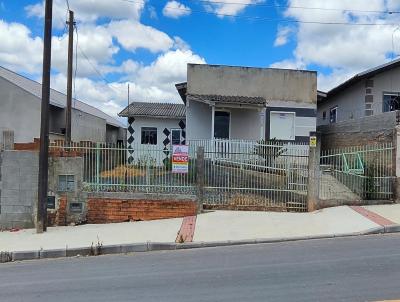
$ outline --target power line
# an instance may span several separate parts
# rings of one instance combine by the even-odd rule
[[[78,47],[77,47],[82,55],[85,59],[90,65],[97,75],[107,84],[106,86],[110,89],[114,91],[114,92],[119,94],[121,92],[119,91],[118,91],[112,87],[113,83],[110,83],[105,77],[96,67],[91,61],[89,58],[80,46],[78,44]]]
[[[310,24],[329,25],[335,25],[358,26],[397,26],[397,24],[391,23],[359,23],[339,22],[331,21],[333,22],[311,21],[307,21],[291,19],[281,19],[265,17],[255,16],[238,15],[232,14],[226,14],[209,11],[203,10],[196,10],[183,8],[173,7],[167,7],[167,9],[185,11],[187,12],[200,13],[219,16],[224,17],[231,17],[237,19],[242,19],[262,21],[282,23]],[[133,3],[145,4],[146,3],[141,1],[127,0],[120,0],[118,1]],[[400,13],[400,12],[391,12],[394,13]]]
[[[234,5],[241,6],[255,6],[273,8],[299,9],[308,10],[334,11],[349,12],[366,13],[389,14],[400,14],[400,11],[391,11],[387,10],[383,11],[375,10],[369,10],[349,9],[329,8],[319,7],[297,6],[293,6],[276,4],[254,3],[249,3],[227,2],[221,1],[203,0],[195,0],[198,2],[212,4]]]

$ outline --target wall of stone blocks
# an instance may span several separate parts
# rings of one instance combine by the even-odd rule
[[[0,229],[21,228],[29,228],[34,227],[34,217],[37,201],[37,195],[39,160],[37,152],[23,151],[3,151],[0,156]]]
[[[383,114],[356,119],[329,125],[321,126],[317,129],[321,136],[321,149],[324,150],[336,149],[345,147],[367,145],[378,143],[391,143],[394,139],[394,130],[396,126],[396,112],[389,112]]]

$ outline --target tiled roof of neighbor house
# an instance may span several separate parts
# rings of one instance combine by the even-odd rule
[[[258,97],[238,96],[234,96],[212,95],[207,95],[189,94],[190,99],[201,101],[205,101],[218,103],[231,104],[238,104],[259,105],[265,105],[266,103],[266,99],[262,97]]]
[[[178,118],[184,118],[186,115],[186,108],[184,104],[178,103],[166,103],[144,102],[133,102],[118,115],[122,117],[140,116],[155,117]]]
[[[42,91],[42,85],[37,82],[27,78],[12,71],[0,66],[0,77],[1,77],[17,86],[31,94],[41,99]],[[99,109],[92,106],[79,100],[74,99],[72,103],[73,108],[77,109],[81,111],[95,116],[100,118],[105,119],[107,124],[117,127],[126,127],[123,123],[105,113]],[[62,108],[66,108],[66,95],[58,91],[51,89],[50,94],[50,104]]]
[[[380,65],[357,74],[351,78],[332,89],[327,93],[327,97],[329,98],[350,86],[361,80],[370,78],[378,74],[397,67],[400,67],[400,59],[397,59],[381,65]],[[325,99],[321,99],[321,101],[323,100]]]

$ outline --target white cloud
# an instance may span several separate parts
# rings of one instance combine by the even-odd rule
[[[392,34],[396,26],[389,25],[400,21],[399,15],[378,14],[359,12],[363,10],[385,11],[390,8],[399,8],[400,4],[397,0],[390,3],[384,0],[368,1],[368,7],[365,6],[365,0],[315,0],[308,6],[326,8],[330,10],[314,10],[296,9],[295,6],[305,6],[301,0],[289,0],[289,8],[285,11],[285,16],[300,21],[338,22],[353,23],[357,24],[370,23],[378,24],[377,26],[359,25],[329,25],[300,23],[296,30],[296,40],[297,44],[292,57],[272,65],[289,65],[296,66],[300,63],[306,67],[310,65],[318,65],[332,70],[332,72],[320,76],[320,84],[325,88],[330,88],[344,78],[362,70],[381,64],[389,60],[388,54],[392,51]],[[275,44],[287,42],[281,36],[279,30]],[[352,12],[346,11],[351,8]]]
[[[190,15],[191,11],[191,9],[178,1],[173,0],[168,2],[167,2],[163,9],[163,14],[164,16],[177,19],[183,16],[185,16]]]
[[[224,16],[222,15],[232,15],[234,16],[239,14],[245,10],[247,6],[258,3],[263,2],[265,1],[263,0],[238,0],[234,1],[230,0],[218,0],[220,1],[214,1],[219,3],[208,3],[203,6],[209,11],[211,11],[221,15],[218,17],[223,18]]]
[[[145,66],[131,60],[126,61],[117,68],[120,73],[125,74],[121,82],[106,83],[102,80],[97,81],[87,78],[76,78],[76,94],[77,98],[90,104],[114,116],[118,113],[126,106],[127,100],[127,86],[129,82],[131,100],[142,101],[180,102],[180,98],[174,85],[179,82],[185,81],[187,74],[187,63],[205,63],[204,59],[194,53],[190,50],[185,50],[175,49],[160,55],[153,63]],[[65,93],[67,79],[65,74],[59,74],[52,78],[52,87]]]
[[[278,30],[277,36],[275,41],[274,44],[275,47],[286,45],[288,42],[290,34],[293,32],[292,28],[288,27],[279,27]]]
[[[167,34],[150,26],[144,25],[139,22],[141,8],[127,12],[128,8],[132,10],[132,5],[124,6],[123,11],[115,7],[112,1],[98,0],[89,10],[88,5],[95,0],[70,0],[71,8],[77,10],[78,6],[81,12],[77,15],[79,32],[78,65],[77,76],[75,80],[76,97],[114,116],[126,106],[127,94],[127,86],[129,82],[132,99],[144,101],[160,101],[179,102],[180,98],[175,88],[175,84],[186,80],[186,69],[187,63],[205,63],[204,59],[192,51],[187,43],[178,36],[171,37]],[[0,64],[13,70],[29,75],[34,79],[41,79],[42,53],[42,38],[34,36],[24,24],[0,22]],[[53,36],[52,43],[52,87],[62,92],[66,91],[67,47],[68,38],[66,32],[60,36]],[[116,61],[121,48],[134,53],[139,48],[146,49],[157,55],[155,60],[148,64],[144,64],[133,57],[122,62]],[[54,8],[55,20],[59,20],[59,28],[64,27],[66,8],[64,0],[54,0]],[[39,3],[26,8],[28,14],[32,16],[43,17],[43,4]],[[113,79],[111,83],[105,82],[104,78]],[[86,57],[82,54],[81,49],[85,53]],[[75,33],[75,44],[77,38]]]
[[[70,9],[74,11],[76,20],[81,23],[89,23],[94,22],[100,18],[122,19],[139,20],[141,14],[145,5],[146,0],[134,2],[121,1],[99,0],[69,0],[70,5]],[[64,0],[54,0],[53,8],[54,24],[58,28],[63,28],[65,24],[67,10],[66,1]],[[44,17],[44,0],[43,2],[27,6],[26,10],[29,16],[34,16],[42,18]]]
[[[291,69],[305,69],[306,67],[307,66],[303,62],[290,59],[286,59],[288,60],[284,60],[277,62],[276,62],[270,65],[271,68]]]
[[[33,37],[31,31],[24,25],[17,23],[10,23],[0,20],[0,65],[21,72],[34,74],[40,72],[42,61],[42,52],[43,46],[42,39],[38,37]]]
[[[80,29],[78,39],[75,34],[75,43],[78,43],[79,48],[77,53],[78,57],[78,76],[90,76],[96,74],[91,65],[95,65],[95,68],[102,71],[107,71],[111,72],[109,64],[113,64],[113,56],[118,53],[119,49],[113,42],[112,36],[104,26],[83,25]],[[64,33],[63,40],[53,36],[52,45],[52,67],[58,71],[66,74],[67,64],[67,47],[68,41],[67,34]],[[82,52],[90,59],[90,64],[84,56]],[[76,51],[76,47],[74,47],[74,52]]]
[[[173,46],[173,41],[167,34],[152,27],[144,25],[136,21],[122,20],[120,21],[113,21],[108,25],[108,29],[111,34],[116,37],[119,43],[127,50],[134,51],[138,48],[145,48],[153,52],[166,51]]]

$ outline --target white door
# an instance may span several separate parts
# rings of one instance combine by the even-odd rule
[[[295,140],[295,116],[296,116],[294,112],[270,112],[270,139],[289,140]]]

